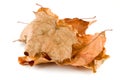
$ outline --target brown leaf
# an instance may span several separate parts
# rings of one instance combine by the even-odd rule
[[[77,42],[77,38],[75,33],[68,27],[57,27],[56,22],[57,20],[55,16],[51,16],[52,13],[50,11],[49,13],[43,10],[44,11],[39,11],[36,13],[35,13],[37,17],[37,18],[30,23],[25,29],[21,35],[26,37],[24,38],[26,43],[25,48],[25,52],[27,52],[29,56],[29,57],[33,57],[34,59],[34,64],[40,64],[38,63],[43,62],[45,61],[40,61],[43,56],[36,57],[36,54],[42,55],[43,52],[45,52],[50,59],[56,63],[61,63],[64,59],[71,58],[72,50],[72,45]],[[21,39],[22,41],[22,36]],[[46,58],[45,56],[44,58]]]
[[[45,8],[41,7],[37,12],[34,12],[36,17],[31,23],[27,25],[21,34],[19,41],[21,41],[25,43],[25,48],[24,57],[19,57],[18,59],[20,64],[28,64],[32,66],[37,64],[44,63],[54,62],[58,64],[64,65],[79,66],[84,66],[84,67],[92,69],[94,71],[96,71],[96,69],[100,62],[104,61],[104,60],[109,56],[105,54],[105,50],[104,46],[106,39],[105,35],[105,31],[104,31],[100,33],[96,33],[95,35],[85,34],[85,32],[89,25],[95,22],[97,20],[89,21],[85,21],[81,19],[75,18],[72,19],[68,18],[63,19],[59,20],[58,17],[58,16],[51,12],[49,8]]]

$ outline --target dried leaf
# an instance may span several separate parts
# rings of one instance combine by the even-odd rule
[[[51,12],[49,8],[45,8],[41,7],[37,12],[34,12],[36,16],[36,18],[29,24],[26,27],[21,34],[19,41],[24,42],[25,44],[25,53],[24,51],[25,56],[21,57],[18,58],[20,64],[25,64],[34,65],[42,63],[54,62],[57,64],[65,65],[78,66],[84,66],[84,67],[92,69],[95,73],[97,67],[101,61],[103,61],[109,56],[105,54],[105,50],[104,46],[106,39],[105,35],[105,31],[104,31],[100,33],[96,33],[95,35],[85,34],[85,32],[89,25],[95,22],[97,20],[89,21],[85,21],[81,19],[75,18],[72,19],[68,18],[63,19],[59,20],[58,17],[58,16]]]
[[[56,62],[57,63],[61,63],[64,59],[71,58],[72,50],[72,45],[75,43],[77,43],[77,38],[75,33],[68,27],[57,27],[56,23],[57,21],[56,17],[55,16],[51,16],[52,13],[53,15],[53,13],[46,11],[46,7],[44,12],[44,10],[43,7],[41,11],[40,9],[40,12],[35,13],[37,17],[34,21],[30,22],[32,23],[28,25],[23,32],[22,35],[23,36],[27,36],[23,38],[26,40],[23,40],[21,36],[21,39],[19,39],[25,41],[26,42],[25,49],[25,53],[26,51],[29,55],[29,57],[33,57],[34,64],[38,64],[41,63],[41,58],[43,58],[42,53],[46,53],[46,55],[50,57],[52,61]],[[41,56],[37,57],[39,56],[36,57],[36,54]]]

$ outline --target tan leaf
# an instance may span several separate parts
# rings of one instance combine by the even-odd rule
[[[54,15],[52,16],[50,15],[54,13],[49,12],[46,12],[46,7],[44,12],[44,10],[40,11],[39,11],[36,13],[35,13],[37,17],[36,18],[36,19],[31,22],[25,29],[21,35],[23,36],[26,43],[25,48],[25,53],[28,53],[28,55],[31,59],[32,56],[34,59],[35,64],[39,64],[40,63],[39,58],[44,57],[42,56],[36,57],[36,53],[38,55],[42,55],[42,53],[46,53],[46,55],[50,57],[50,59],[56,63],[61,63],[64,59],[71,58],[72,50],[72,45],[75,43],[77,43],[77,38],[75,33],[68,27],[57,27],[56,23],[57,21],[56,17]],[[21,40],[23,40],[22,36],[20,39]],[[40,61],[43,62],[45,61]],[[27,37],[24,37],[25,36]]]
[[[105,54],[105,50],[104,46],[106,39],[105,35],[105,31],[101,32],[102,33],[97,33],[93,35],[87,34],[85,34],[85,32],[89,25],[90,25],[96,21],[97,20],[89,21],[85,21],[81,19],[75,18],[71,19],[69,18],[61,19],[59,20],[58,16],[55,14],[51,12],[49,8],[45,8],[41,7],[37,12],[34,12],[34,13],[36,17],[32,22],[27,25],[21,34],[20,37],[19,41],[24,42],[25,44],[25,48],[24,55],[26,56],[20,57],[18,59],[20,64],[36,65],[36,64],[53,62],[57,64],[65,65],[78,66],[82,66],[91,69],[95,72],[97,67],[106,59],[108,58],[108,55]]]

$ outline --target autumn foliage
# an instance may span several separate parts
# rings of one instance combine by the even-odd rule
[[[22,32],[19,41],[26,43],[25,44],[25,50],[24,52],[25,56],[21,57],[18,58],[20,64],[25,65],[27,64],[32,66],[37,64],[44,63],[48,63],[53,62],[60,65],[61,65],[82,66],[93,70],[95,72],[97,67],[101,64],[102,64],[104,60],[106,60],[109,56],[105,54],[105,47],[104,47],[106,39],[105,35],[105,31],[103,31],[99,33],[95,33],[94,35],[86,34],[86,30],[89,26],[90,25],[95,22],[95,20],[91,21],[84,21],[83,19],[75,18],[72,19],[72,18],[59,19],[57,15],[51,12],[52,11],[48,8],[41,7],[37,12],[34,12],[34,13],[36,17],[33,21],[28,24]]]

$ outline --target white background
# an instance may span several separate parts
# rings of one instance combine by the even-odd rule
[[[0,0],[0,80],[70,80],[68,79],[75,80],[120,80],[120,46],[119,48],[120,42],[120,4],[119,0]],[[61,18],[69,17],[74,18],[72,17],[85,18],[95,16],[96,16],[96,18],[97,22],[90,26],[88,30],[87,29],[87,33],[92,33],[99,32],[106,29],[113,29],[113,31],[110,31],[106,32],[107,41],[105,46],[107,50],[107,55],[108,53],[111,57],[107,60],[104,63],[101,67],[97,69],[97,73],[93,73],[89,70],[76,68],[67,66],[58,66],[54,64],[48,64],[40,65],[32,67],[28,66],[20,66],[17,60],[18,56],[23,56],[24,48],[24,47],[21,43],[17,42],[11,42],[17,39],[19,39],[19,36],[21,32],[26,25],[27,24],[21,24],[16,21],[20,21],[28,23],[34,19],[35,17],[32,11],[36,11],[39,7],[34,4],[38,3],[45,7],[49,8]]]

